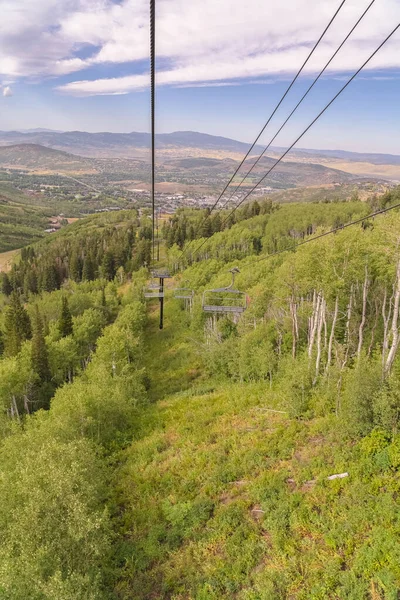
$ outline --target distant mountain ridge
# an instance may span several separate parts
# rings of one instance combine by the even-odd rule
[[[21,168],[49,171],[64,170],[76,172],[88,171],[88,166],[85,161],[81,157],[62,151],[36,144],[14,144],[16,145],[0,146],[0,167],[8,167],[16,169]]]
[[[141,132],[121,133],[102,132],[94,133],[75,131],[64,132],[42,131],[21,132],[15,131],[0,131],[0,145],[32,143],[63,150],[75,151],[84,149],[91,150],[108,149],[112,150],[116,148],[125,149],[131,148],[146,149],[150,147],[150,134]],[[227,138],[194,132],[175,132],[170,134],[156,134],[156,141],[158,148],[166,149],[183,148],[193,148],[212,149],[222,151],[240,152],[245,153],[248,149],[248,144]],[[258,151],[263,150],[260,145]]]
[[[134,158],[94,158],[78,156],[71,153],[40,145],[31,143],[0,146],[0,167],[15,169],[25,169],[38,173],[78,173],[102,176],[106,173],[112,174],[123,173],[123,179],[139,177],[139,181],[148,180],[148,163]],[[194,183],[201,185],[209,183],[211,178],[215,183],[224,180],[226,176],[232,173],[239,161],[228,158],[188,157],[174,158],[168,155],[163,160],[158,162],[158,171],[165,181],[185,180],[189,176]],[[344,183],[355,179],[354,176],[344,171],[309,162],[301,163],[290,161],[282,162],[276,168],[266,184],[282,188],[306,185]],[[264,156],[255,169],[252,175],[257,178],[275,163],[275,159]],[[250,166],[255,159],[248,159],[245,166]]]
[[[0,131],[0,146],[15,144],[36,144],[81,155],[93,156],[100,155],[105,156],[107,152],[111,156],[129,156],[142,155],[150,146],[150,134],[143,132],[120,133],[104,132],[93,133],[81,131],[58,131],[39,128],[39,129],[15,131]],[[156,134],[156,142],[158,149],[167,152],[176,149],[192,149],[245,154],[251,145],[229,138],[191,131],[178,131],[170,133]],[[289,159],[303,158],[317,156],[356,162],[366,162],[379,165],[383,164],[400,165],[400,155],[372,153],[361,153],[338,150],[329,150],[297,148],[291,151]],[[264,146],[256,145],[252,153],[259,153],[264,150]],[[270,151],[279,152],[285,149],[273,146]]]

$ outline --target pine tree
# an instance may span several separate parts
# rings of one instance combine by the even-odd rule
[[[80,282],[82,277],[82,263],[81,259],[76,250],[74,250],[70,256],[69,265],[69,278],[77,282]]]
[[[102,264],[103,274],[104,278],[108,280],[113,280],[115,276],[115,264],[114,257],[111,251],[107,251],[104,256]]]
[[[37,375],[41,383],[49,382],[51,378],[50,368],[49,367],[48,355],[43,328],[43,323],[37,306],[36,310],[33,329],[31,361],[33,370]]]
[[[24,278],[24,293],[27,297],[29,293],[36,294],[37,294],[38,290],[38,285],[37,278],[35,270],[31,268],[27,272]]]
[[[6,356],[15,356],[21,349],[22,342],[30,338],[31,336],[31,326],[29,316],[26,310],[21,304],[19,294],[14,291],[11,295],[11,301],[5,312],[5,341],[4,343]]]
[[[55,290],[59,287],[58,282],[58,276],[56,267],[53,265],[49,265],[45,268],[42,279],[42,284],[41,286],[44,291],[50,292]]]
[[[207,215],[204,221],[202,228],[202,237],[206,237],[207,238],[212,236],[213,230],[212,223],[210,217]]]
[[[219,213],[217,213],[214,218],[212,222],[213,233],[216,233],[221,231],[221,227],[222,223],[221,222],[221,218]]]
[[[66,337],[72,334],[73,330],[73,326],[72,317],[69,307],[68,301],[66,297],[63,297],[62,300],[61,313],[58,325],[61,337]]]
[[[85,281],[91,281],[95,279],[95,267],[94,262],[90,254],[86,254],[83,264],[82,275],[82,280]]]
[[[258,203],[256,199],[252,204],[251,207],[251,214],[252,216],[256,216],[260,214],[261,208],[259,203]]]
[[[1,289],[2,293],[8,296],[12,293],[12,288],[10,280],[7,274],[6,273],[2,273]]]

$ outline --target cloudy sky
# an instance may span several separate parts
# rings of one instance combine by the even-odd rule
[[[148,75],[149,17],[148,0],[0,0],[0,130],[43,127],[66,130],[117,131],[148,130],[149,106]],[[157,0],[157,110],[159,131],[194,130],[251,141],[257,133],[339,5],[340,0],[201,0]],[[302,142],[300,146],[400,153],[400,34],[400,29]],[[335,59],[291,124],[275,142],[280,145],[289,144],[400,21],[400,0],[375,0],[374,4],[352,36]],[[264,138],[268,140],[368,5],[371,0],[347,0]]]

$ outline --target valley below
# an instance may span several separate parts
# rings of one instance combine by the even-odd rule
[[[150,207],[150,157],[148,148],[149,138],[147,134],[134,133],[126,134],[45,131],[47,132],[0,132],[0,187],[9,185],[7,193],[12,195],[11,188],[18,201],[41,210],[76,218],[98,211],[116,210],[133,207],[143,210]],[[263,198],[268,196],[277,201],[314,200],[318,197],[341,200],[351,194],[363,198],[374,193],[380,194],[394,186],[400,178],[400,158],[387,155],[375,155],[295,149],[279,163],[252,193],[252,197]],[[182,206],[205,208],[213,205],[230,177],[235,171],[248,147],[244,142],[193,132],[177,132],[157,135],[156,202],[160,211],[170,214]],[[255,164],[263,146],[256,146],[233,181],[228,194],[224,196],[223,205],[232,206],[238,202],[254,187],[281,156],[283,149],[272,148]],[[252,173],[242,182],[245,173],[253,166]]]

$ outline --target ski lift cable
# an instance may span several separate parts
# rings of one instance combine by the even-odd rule
[[[291,145],[270,168],[267,172],[251,189],[240,201],[227,216],[220,225],[224,225],[227,221],[243,203],[257,188],[283,159],[300,140],[311,128],[327,110],[344,91],[363,69],[395,33],[400,28],[400,22],[367,59],[362,65],[351,77],[339,91],[321,111]],[[193,252],[192,256],[201,249],[207,241],[207,237],[201,243]]]
[[[152,212],[152,255],[153,265],[155,262],[155,0],[150,0],[150,67],[151,89],[151,168],[151,190]]]
[[[304,68],[312,56],[335,19],[347,0],[342,0],[342,1],[310,52],[293,79],[271,114],[254,141],[238,166],[232,175],[230,179],[211,208],[209,215],[215,209],[228,188],[248,157],[269,124],[275,114],[281,105],[302,72]],[[196,235],[201,227],[204,221],[203,217],[196,231]],[[181,252],[185,253],[186,249]]]
[[[313,88],[349,38],[375,2],[375,0],[372,0],[354,25],[326,64],[312,83],[294,108],[281,126],[260,155],[237,186],[225,203],[219,210],[220,211],[224,209],[232,199],[244,182],[254,169],[283,129]]]
[[[347,228],[364,222],[386,213],[392,210],[400,208],[400,203],[396,203],[396,204],[379,210],[340,226],[303,241],[297,244],[292,248],[287,248],[280,250],[259,258],[250,263],[241,265],[241,270],[251,267],[260,262],[277,256],[287,252],[294,252],[300,247],[341,231]],[[216,313],[220,312],[224,313],[233,312],[244,312],[247,305],[247,297],[244,292],[237,292],[246,297],[245,303],[237,306],[226,306],[226,298],[220,297],[221,305],[217,306],[208,306],[206,303],[207,294],[213,294],[216,292],[227,291],[227,289],[223,290],[219,289],[215,290],[208,290],[203,293],[203,311]],[[213,300],[214,300],[213,304],[216,304],[214,296]]]
[[[400,208],[400,202],[393,205],[379,210],[345,224],[339,226],[335,228],[303,241],[297,244],[292,248],[288,248],[280,250],[259,258],[251,263],[251,267],[252,266],[257,263],[267,259],[281,254],[285,252],[289,252],[294,251],[299,247],[309,243],[313,242],[330,235],[335,234],[347,228],[367,221],[395,209]],[[247,267],[249,265],[243,265],[242,269]]]

